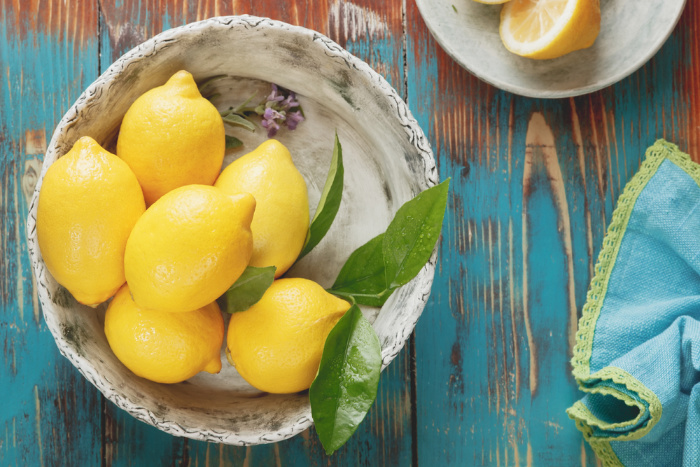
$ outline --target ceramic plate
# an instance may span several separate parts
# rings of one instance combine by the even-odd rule
[[[553,60],[537,61],[516,56],[505,49],[498,33],[501,5],[484,5],[471,0],[415,0],[430,31],[447,53],[466,69],[481,79],[501,89],[528,97],[560,98],[585,94],[606,87],[623,79],[644,65],[660,48],[671,33],[684,8],[685,0],[601,0],[601,33],[592,47]]]

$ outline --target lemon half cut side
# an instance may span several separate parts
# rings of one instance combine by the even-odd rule
[[[574,51],[590,47],[595,41],[600,30],[600,7],[599,0],[512,0],[504,5],[501,14],[500,35],[504,45],[509,51],[521,56],[536,59],[553,59]]]

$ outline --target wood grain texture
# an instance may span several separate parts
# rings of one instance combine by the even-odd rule
[[[575,328],[600,246],[617,198],[642,161],[644,149],[661,136],[675,142],[700,161],[700,0],[690,0],[676,32],[650,63],[622,82],[589,96],[553,101],[533,100],[502,92],[474,78],[446,55],[429,34],[413,0],[295,1],[95,0],[0,0],[0,260],[0,394],[0,465],[224,465],[247,466],[288,465],[487,465],[590,466],[598,462],[563,410],[580,396],[571,378],[569,362]],[[126,50],[165,29],[212,16],[249,13],[317,29],[369,63],[405,97],[434,149],[442,179],[452,176],[452,192],[445,221],[433,294],[416,329],[414,344],[404,350],[382,375],[377,402],[351,441],[332,457],[325,456],[313,429],[279,444],[244,448],[204,443],[172,437],[136,420],[103,398],[58,352],[41,318],[26,247],[25,222],[28,202],[41,169],[42,156],[55,124],[86,86]]]
[[[672,38],[649,64],[626,80],[604,91],[574,99],[551,101],[527,99],[499,91],[470,76],[441,51],[427,31],[414,4],[407,4],[408,71],[408,103],[435,146],[441,178],[452,177],[453,191],[442,239],[440,260],[432,297],[416,330],[417,380],[418,464],[459,465],[594,465],[597,460],[563,411],[580,396],[571,377],[569,363],[576,325],[603,236],[618,195],[638,168],[646,147],[662,136],[688,150],[697,137],[696,117],[689,101],[697,75],[690,66],[699,60],[688,29],[695,27],[700,1],[692,1]]]
[[[100,26],[102,43],[100,65],[103,71],[117,58],[137,44],[166,29],[215,16],[249,14],[279,20],[313,29],[330,37],[351,52],[367,62],[390,81],[401,95],[403,86],[402,9],[400,2],[385,2],[378,0],[362,0],[355,2],[347,2],[340,0],[302,0],[287,2],[238,0],[234,1],[198,1],[127,0],[119,2],[100,1]]]
[[[700,63],[698,59],[700,55],[700,45],[697,39],[700,29],[700,8],[697,1],[688,0],[688,5],[679,22],[675,35],[677,42],[678,52],[683,64],[675,70],[676,89],[684,105],[683,111],[678,113],[680,118],[678,124],[682,129],[678,135],[687,139],[686,148],[696,162],[700,160]]]
[[[0,3],[0,189],[1,258],[0,263],[0,341],[3,347],[0,362],[0,464],[48,466],[60,464],[75,465],[95,465],[100,463],[100,395],[58,351],[41,317],[34,279],[26,247],[26,220],[28,204],[39,176],[44,152],[54,126],[77,97],[97,77],[97,9],[94,3],[77,1],[31,2],[6,2]]]

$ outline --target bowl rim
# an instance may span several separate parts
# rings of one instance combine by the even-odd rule
[[[417,7],[431,35],[445,52],[460,66],[481,80],[499,89],[518,95],[531,98],[560,99],[585,95],[611,86],[621,81],[639,70],[650,60],[654,57],[671,35],[679,22],[688,0],[681,0],[678,4],[678,9],[667,31],[660,36],[659,40],[635,61],[626,68],[613,74],[597,83],[560,91],[542,90],[537,90],[517,85],[474,69],[459,51],[459,47],[444,34],[437,17],[433,15],[429,7],[429,0],[416,0]]]
[[[281,29],[296,37],[302,37],[311,42],[311,46],[319,47],[330,58],[344,61],[348,66],[359,72],[382,93],[394,109],[410,143],[422,159],[425,179],[420,182],[428,187],[436,185],[439,179],[436,163],[428,140],[404,101],[386,79],[367,64],[321,33],[310,29],[267,18],[248,15],[214,17],[190,23],[164,31],[141,43],[114,61],[107,70],[91,83],[62,117],[55,129],[46,151],[43,165],[29,205],[27,221],[27,242],[43,316],[61,354],[69,360],[91,384],[97,388],[105,397],[137,419],[173,435],[199,440],[243,446],[276,442],[289,438],[305,430],[313,424],[310,413],[297,419],[293,424],[282,428],[273,433],[265,433],[254,436],[241,435],[229,430],[222,432],[203,427],[194,428],[181,425],[151,411],[121,394],[114,385],[97,370],[97,365],[87,357],[77,354],[64,339],[59,321],[51,310],[53,305],[43,278],[48,272],[41,256],[36,236],[36,213],[42,181],[49,166],[58,159],[59,141],[68,129],[78,121],[82,109],[95,99],[99,99],[104,88],[108,88],[132,61],[145,59],[158,51],[157,43],[175,43],[180,36],[212,27],[227,29],[242,27],[247,29],[260,27]],[[431,258],[413,282],[417,289],[413,294],[416,310],[397,335],[398,341],[391,346],[382,349],[382,370],[396,357],[410,336],[430,294],[436,266],[437,244]]]

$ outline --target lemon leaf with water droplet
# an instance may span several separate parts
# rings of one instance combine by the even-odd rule
[[[341,447],[353,434],[368,412],[376,398],[382,362],[381,346],[376,333],[357,305],[353,305],[336,324],[330,332],[325,343],[317,375],[308,391],[312,414],[318,436],[327,454],[331,454]]]
[[[415,277],[429,260],[439,236],[447,203],[450,178],[443,182],[424,191],[411,200],[405,203],[397,212],[384,235],[382,252],[384,260],[386,284],[390,288],[395,288],[405,284]]]
[[[391,295],[395,289],[407,283],[417,275],[425,264],[429,261],[440,233],[446,207],[449,184],[449,180],[422,192],[400,208],[384,234],[379,235],[354,251],[345,263],[333,285],[328,291],[344,298],[352,298],[359,304],[373,306],[382,306]]]
[[[329,292],[344,298],[353,298],[358,304],[373,306],[381,306],[395,289],[388,289],[385,278],[385,270],[382,250],[384,234],[380,234],[353,252],[342,268]]]

